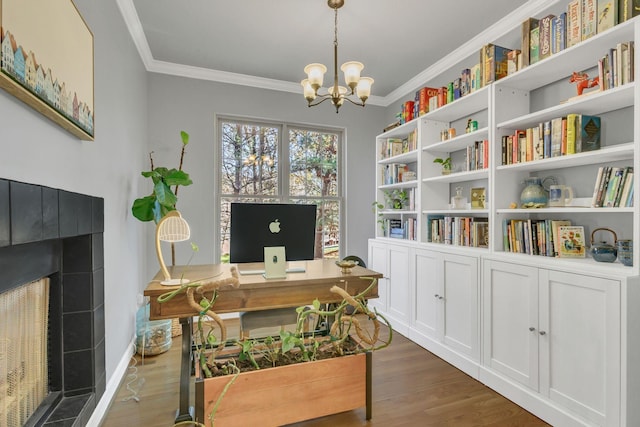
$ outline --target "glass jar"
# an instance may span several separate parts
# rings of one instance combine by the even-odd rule
[[[462,187],[456,187],[456,195],[451,198],[451,204],[453,209],[466,209],[467,202],[467,198],[462,195]]]
[[[548,202],[548,194],[544,187],[543,187],[541,178],[537,177],[529,177],[524,180],[525,186],[520,195],[521,208],[539,208],[547,206]]]

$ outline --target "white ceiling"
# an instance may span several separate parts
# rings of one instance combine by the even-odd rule
[[[324,81],[331,80],[333,59],[334,13],[325,0],[117,0],[121,10],[147,69],[151,71],[301,93],[300,81],[305,77],[303,69],[307,63],[320,62],[330,68]],[[526,4],[528,0],[398,0],[392,1],[370,0],[345,0],[345,4],[338,12],[339,65],[349,60],[357,60],[365,65],[362,75],[375,78],[371,103],[386,105],[405,93],[397,93],[403,86],[453,50],[467,42],[516,9]]]

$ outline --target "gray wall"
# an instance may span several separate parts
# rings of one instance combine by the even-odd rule
[[[138,177],[147,152],[147,76],[115,2],[109,1],[76,0],[75,3],[94,34],[95,64],[95,119],[96,137],[94,142],[81,141],[5,92],[0,90],[0,177],[57,188],[104,198],[105,216],[104,235],[105,277],[106,371],[108,382],[134,334],[134,319],[138,289],[142,289],[148,279],[145,269],[141,267],[141,246],[143,227],[129,214],[129,207],[142,181]]]
[[[375,221],[371,206],[375,196],[374,186],[375,172],[375,136],[382,131],[385,109],[377,106],[358,107],[347,104],[342,106],[338,115],[328,102],[309,109],[301,94],[294,94],[157,74],[150,74],[149,79],[149,140],[155,164],[177,168],[180,148],[179,130],[186,130],[191,137],[183,169],[191,174],[194,184],[179,191],[178,208],[188,220],[192,231],[192,240],[199,245],[199,251],[191,262],[195,264],[213,262],[214,250],[214,187],[217,183],[217,161],[214,157],[215,131],[215,115],[233,115],[346,128],[346,254],[355,254],[367,259],[367,239],[373,235]],[[186,263],[192,252],[187,244],[178,249],[177,263]],[[154,274],[158,270],[157,261],[149,251],[149,274]]]

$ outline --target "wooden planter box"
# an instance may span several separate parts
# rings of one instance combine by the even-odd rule
[[[351,410],[365,406],[367,421],[371,418],[372,399],[371,394],[371,369],[372,359],[371,352],[360,354],[241,373],[225,394],[215,416],[215,425],[221,427],[258,425],[263,426],[278,426]],[[231,380],[231,376],[196,379],[196,420],[208,426],[211,425],[208,417],[225,385]]]

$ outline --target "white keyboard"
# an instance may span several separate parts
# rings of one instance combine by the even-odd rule
[[[262,269],[257,269],[255,270],[238,270],[240,275],[255,275],[264,274],[266,270]],[[286,271],[288,273],[303,273],[307,270],[303,267],[293,267],[291,268],[287,268]]]

